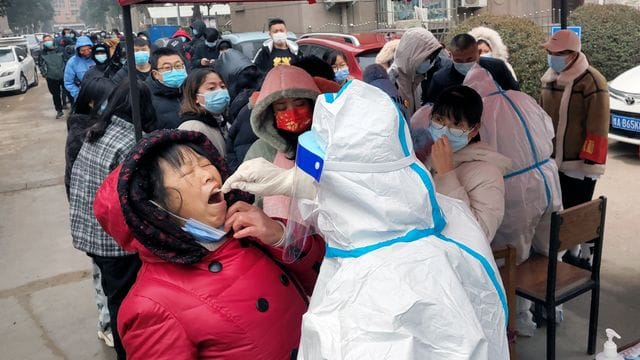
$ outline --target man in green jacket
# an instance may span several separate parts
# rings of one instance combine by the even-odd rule
[[[47,84],[49,91],[53,97],[54,107],[57,112],[56,119],[59,119],[63,117],[62,91],[65,65],[63,52],[55,45],[53,38],[49,35],[43,36],[43,49],[38,61],[38,66],[42,75],[46,78]]]

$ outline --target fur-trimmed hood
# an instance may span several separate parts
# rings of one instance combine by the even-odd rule
[[[285,152],[287,148],[287,144],[284,138],[279,135],[275,126],[275,121],[273,112],[270,105],[281,98],[303,98],[308,99],[315,103],[316,99],[321,92],[311,76],[302,69],[294,66],[283,65],[274,68],[268,72],[255,102],[252,102],[253,108],[250,119],[251,126],[255,134],[261,139],[279,151]],[[295,154],[286,154],[292,156]]]
[[[384,45],[380,51],[376,56],[375,63],[382,65],[387,66],[392,62],[393,62],[397,47],[400,42],[400,39],[395,39],[388,42]]]
[[[297,43],[291,40],[287,39],[286,42],[289,49],[294,55],[298,55],[299,48],[297,44]],[[270,53],[273,49],[274,44],[273,39],[269,38],[263,42],[263,46],[266,47]]]
[[[492,57],[507,61],[509,57],[508,50],[501,37],[498,32],[490,28],[480,26],[472,29],[468,34],[472,36],[477,40],[481,40],[486,41],[489,45],[491,49]]]

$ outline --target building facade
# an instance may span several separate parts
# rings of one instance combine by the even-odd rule
[[[7,36],[11,34],[12,32],[10,28],[9,29],[8,21],[7,17],[0,17],[0,36]]]
[[[83,22],[80,18],[80,11],[83,0],[51,0],[54,11],[54,24],[59,25],[63,25],[80,24]]]
[[[310,4],[306,1],[279,2],[273,3],[230,3],[232,26],[232,32],[257,31],[265,31],[269,18],[281,18],[287,22],[289,30],[299,34],[309,32],[359,32],[382,28],[404,28],[423,25],[436,30],[454,25],[470,17],[485,12],[504,15],[525,16],[542,25],[557,22],[560,0],[539,0],[523,1],[501,0],[356,0],[352,1],[332,0],[319,0],[314,4]],[[570,11],[583,4],[585,0],[569,0]]]
[[[376,29],[376,9],[375,2],[367,1],[351,1],[347,2],[333,1],[320,1],[314,4],[310,4],[306,1],[293,1],[289,2],[259,3],[230,3],[232,32],[259,31],[268,31],[267,26],[269,19],[278,18],[285,20],[288,30],[299,34],[309,32],[356,32],[360,30]]]

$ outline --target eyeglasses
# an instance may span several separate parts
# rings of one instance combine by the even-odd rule
[[[162,64],[164,65],[160,67],[159,66],[158,71],[163,72],[165,72],[173,70],[181,70],[185,69],[185,65],[183,63],[179,62],[180,63],[176,63],[172,66],[171,64]]]
[[[450,135],[457,136],[461,136],[466,135],[473,131],[477,126],[477,125],[469,129],[464,129],[454,128],[447,126],[448,120],[440,116],[435,115],[430,122],[430,126],[437,130],[441,130],[446,127]]]

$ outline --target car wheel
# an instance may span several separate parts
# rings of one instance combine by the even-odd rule
[[[22,94],[26,93],[28,89],[28,82],[24,74],[21,74],[20,77],[20,87],[19,92]]]
[[[34,69],[34,78],[32,86],[35,87],[37,87],[39,83],[39,78],[37,70]]]

